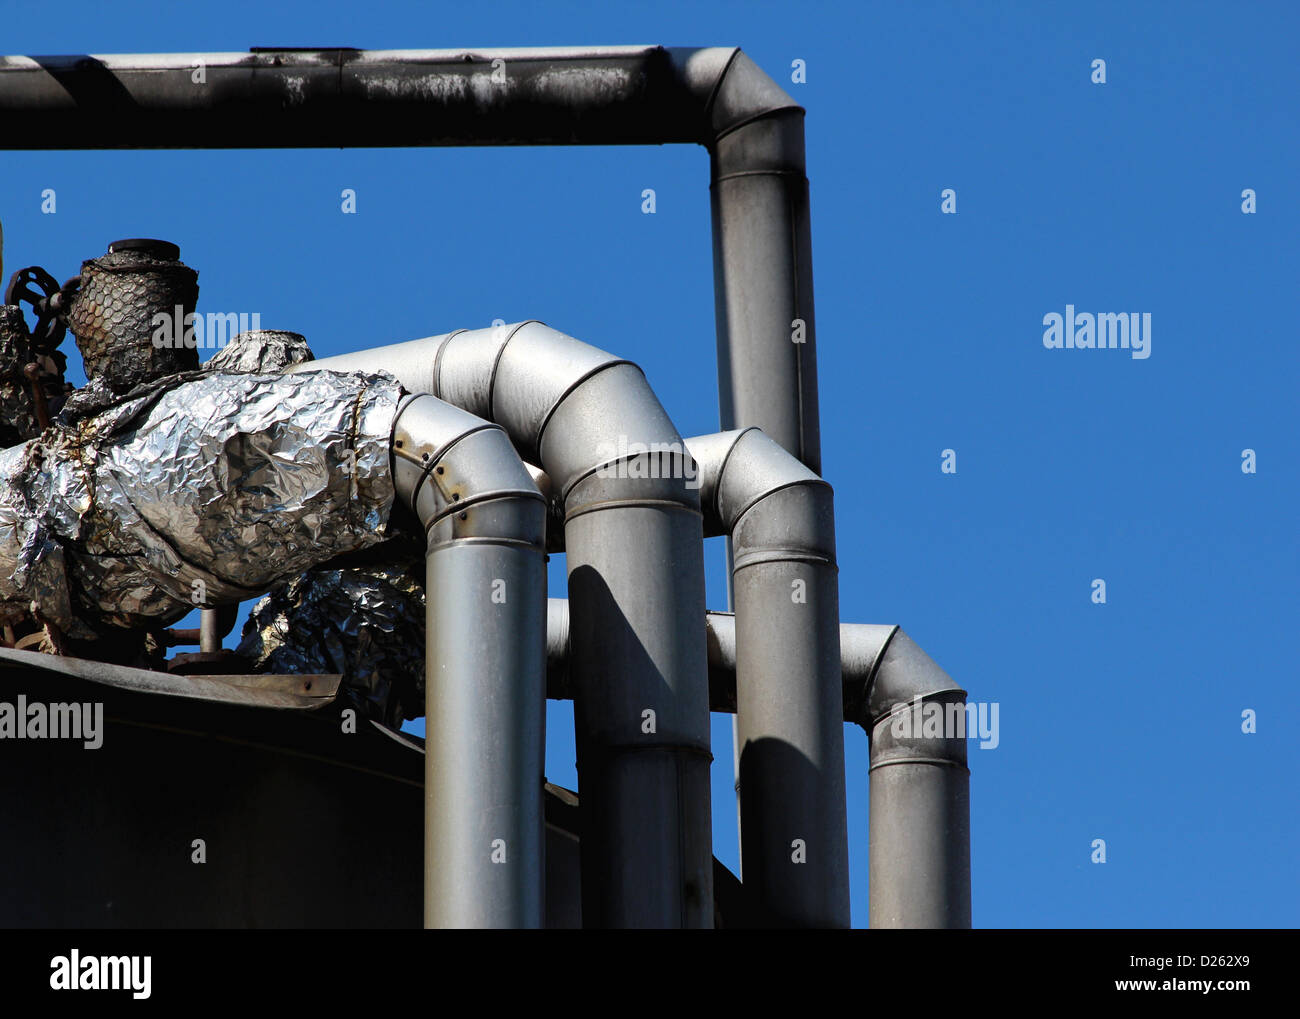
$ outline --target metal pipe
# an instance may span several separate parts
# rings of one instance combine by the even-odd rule
[[[0,56],[0,115],[25,127],[0,138],[0,149],[340,147],[547,144],[701,144],[710,150],[721,427],[757,426],[817,472],[820,464],[809,210],[802,108],[739,49],[626,46],[463,50],[256,49],[248,53],[30,56]]]
[[[802,109],[738,49],[635,46],[464,51],[256,50],[250,53],[0,58],[0,111],[31,126],[0,145],[15,148],[312,147],[475,144],[703,144],[710,152],[721,420],[724,428],[758,426],[815,471],[820,470],[810,236]],[[632,583],[607,545],[616,541],[614,513],[583,523],[570,511],[566,525],[590,553],[600,582]],[[622,507],[626,515],[675,544],[692,527]],[[609,495],[604,481],[573,478],[562,497],[594,506]],[[643,505],[693,507],[669,486],[641,485]],[[659,624],[666,611],[640,605],[632,632]],[[682,707],[693,720],[683,724],[675,754],[698,741],[696,716]],[[602,906],[595,913],[654,918],[655,908]],[[682,663],[698,658],[695,647],[672,640]],[[683,887],[695,893],[693,865],[682,872]],[[631,590],[612,594],[620,609],[631,606]],[[692,907],[682,907],[683,923],[702,918]],[[575,622],[588,626],[596,616],[576,611]],[[628,639],[623,650],[633,654],[637,641]],[[585,756],[598,758],[599,739]],[[666,664],[642,669],[645,678]],[[605,705],[626,712],[628,703]]]
[[[841,624],[839,640],[843,681],[843,720],[861,726],[870,738],[870,926],[895,928],[970,927],[969,780],[964,739],[952,735],[936,739],[894,735],[891,724],[900,712],[933,703],[948,711],[963,711],[965,693],[895,625]],[[705,616],[712,711],[736,711],[738,650],[735,615],[709,611]],[[548,697],[559,700],[573,697],[568,667],[567,602],[551,598],[548,604]]]
[[[732,589],[735,602],[737,737],[740,759],[739,797],[745,886],[756,908],[772,923],[796,926],[849,927],[850,914],[837,585],[832,488],[763,432],[753,428],[687,439],[688,448],[698,464],[706,529],[730,536],[733,560]]]
[[[951,720],[962,714],[963,731],[966,693],[901,630],[895,633],[884,651],[866,700],[870,719],[870,926],[889,928],[970,928],[971,916],[969,812],[969,776],[966,742],[948,723],[937,736],[925,737],[921,721],[932,713]]]
[[[428,395],[405,399],[393,428],[392,457],[397,494],[415,513],[426,533],[426,714],[424,919],[426,927],[542,927],[543,921],[545,650],[545,504],[502,429]],[[322,362],[308,362],[301,370],[311,370]]]
[[[684,79],[694,96],[708,96],[715,293],[721,429],[758,427],[817,474],[821,471],[809,195],[806,169],[803,109],[740,50],[709,49],[678,58]]]
[[[840,624],[841,665],[843,680],[843,721],[861,725],[869,734],[870,720],[863,724],[864,696],[874,679],[876,667],[889,641],[898,629],[896,625],[854,624]],[[736,644],[735,617],[733,613],[709,610],[704,617],[710,689],[710,710],[719,713],[736,713]],[[554,700],[573,700],[574,684],[570,665],[569,601],[562,598],[549,598],[547,624],[547,697]]]
[[[572,632],[575,717],[583,824],[582,857],[584,926],[592,927],[711,927],[713,922],[708,685],[703,627],[704,595],[700,501],[688,452],[638,367],[536,322],[443,335],[312,362],[293,370],[388,371],[411,391],[426,392],[504,427],[521,456],[542,466],[564,511]]]
[[[202,608],[200,612],[199,645],[201,652],[211,653],[220,651],[224,634],[220,633],[220,624],[217,610],[213,608]]]

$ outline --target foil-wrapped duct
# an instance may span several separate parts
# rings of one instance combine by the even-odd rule
[[[40,431],[30,384],[24,374],[25,367],[36,360],[21,307],[17,305],[2,305],[0,309],[0,447],[13,446],[37,435]]]
[[[405,719],[424,715],[424,625],[423,556],[416,557],[357,568],[311,570],[277,588],[255,605],[246,623],[237,652],[250,660],[253,671],[277,673],[341,673],[344,690],[360,714],[397,729]]]
[[[81,263],[80,289],[69,309],[68,323],[84,359],[87,379],[103,378],[114,392],[125,393],[137,384],[179,372],[198,369],[198,349],[184,346],[185,317],[193,312],[198,298],[197,272],[179,261],[179,247],[164,241],[137,239],[113,242],[107,255]],[[155,315],[166,315],[167,326],[155,324]],[[155,333],[168,341],[156,345]]]
[[[343,676],[343,694],[361,715],[397,729],[405,718],[423,715],[424,622],[423,549],[392,540],[374,550],[379,561],[362,567],[312,569],[275,588],[252,608],[236,652],[249,660],[250,671],[284,674],[335,673]],[[205,364],[203,369],[236,373],[281,371],[290,365],[314,359],[302,335],[274,329],[242,332]]]
[[[304,338],[300,333],[278,330],[250,330],[239,334],[203,365],[203,370],[239,373],[267,373],[281,371],[291,365],[315,359]]]
[[[395,494],[389,462],[391,431],[402,390],[391,376],[316,372],[292,375],[202,373],[176,376],[137,389],[86,417],[66,411],[40,438],[0,453],[0,622],[34,610],[76,639],[92,639],[99,630],[172,623],[195,607],[249,599],[314,565],[382,541]]]

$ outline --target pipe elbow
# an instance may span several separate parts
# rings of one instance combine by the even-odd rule
[[[764,117],[793,115],[802,118],[804,110],[792,97],[738,47],[708,47],[704,48],[669,48],[669,54],[678,77],[704,114],[704,122],[700,125],[701,143],[710,145],[732,130]]]
[[[965,711],[966,692],[905,633],[896,626],[881,651],[865,696],[865,711],[858,721],[870,736],[872,768],[895,763],[950,764],[966,768]]]
[[[524,459],[540,464],[554,486],[554,497],[572,513],[586,503],[608,497],[607,487],[590,479],[613,479],[622,496],[674,501],[698,511],[698,497],[690,483],[695,471],[684,443],[638,366],[533,320],[520,323],[448,334],[436,352],[432,391],[439,397],[502,425]]]
[[[503,429],[429,395],[405,397],[397,413],[392,432],[392,469],[397,495],[419,520],[431,549],[448,542],[474,538],[544,547],[547,504]]]
[[[734,570],[773,559],[809,561],[835,566],[833,491],[830,485],[757,427],[690,438],[686,444],[698,465],[701,507],[707,536],[730,535],[733,541]]]
[[[708,148],[712,157],[712,175],[715,182],[738,174],[771,173],[805,176],[806,168],[804,125],[805,111],[774,80],[737,47],[671,51],[678,76],[703,112],[697,140]]]

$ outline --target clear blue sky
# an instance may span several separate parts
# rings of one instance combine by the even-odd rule
[[[1295,312],[1300,17],[1289,3],[740,4],[705,2],[622,5],[318,3],[65,3],[49,9],[4,2],[0,50],[8,54],[230,51],[255,45],[387,48],[577,44],[738,45],[785,83],[793,59],[807,61],[807,84],[786,87],[807,108],[825,474],[837,491],[843,619],[899,623],[978,699],[1000,704],[1000,746],[971,752],[974,915],[976,926],[1295,926],[1299,920],[1296,667],[1297,351]],[[699,148],[3,153],[0,163],[6,266],[42,264],[63,280],[118,236],[168,237],[200,273],[200,310],[259,312],[264,326],[302,331],[319,356],[464,327],[533,317],[640,363],[684,435],[717,430],[706,153]],[[1070,303],[1080,311],[1152,313],[1152,355],[1043,348],[1043,316]],[[867,744],[862,732],[846,728],[854,924],[867,920]],[[736,867],[729,718],[715,715],[714,852]],[[548,777],[575,785],[570,705],[550,705]],[[709,604],[724,607],[723,550],[709,545]],[[357,190],[358,214],[340,214],[341,189]],[[957,190],[957,215],[940,214],[941,189]],[[43,188],[57,190],[57,214],[40,214]],[[640,192],[656,189],[658,214],[642,215]],[[957,451],[957,474],[940,473],[942,449]],[[1257,450],[1258,473],[1242,474],[1242,449]],[[1242,189],[1257,191],[1258,213],[1241,213]],[[1094,838],[1107,840],[1107,863],[1089,862]],[[1107,84],[1090,82],[1093,59],[1107,60]],[[1092,604],[1093,578],[1107,581],[1107,604]],[[1256,711],[1258,733],[1241,733],[1242,710]],[[563,561],[555,562],[551,593],[563,593]]]

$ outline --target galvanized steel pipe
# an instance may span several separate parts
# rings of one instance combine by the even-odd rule
[[[418,518],[426,534],[425,926],[430,927],[542,927],[543,919],[545,653],[545,503],[502,429],[428,395],[406,398],[394,423],[392,451],[396,493]],[[309,362],[299,370],[313,370],[322,362]]]
[[[737,728],[742,855],[745,861],[744,883],[755,905],[773,924],[848,928],[850,920],[837,579],[832,491],[829,485],[759,429],[753,428],[688,439],[688,447],[700,468],[701,500],[707,530],[730,536],[735,617]]]
[[[900,629],[892,636],[881,657],[866,700],[870,726],[870,926],[890,928],[969,928],[971,924],[969,776],[966,740],[946,727],[939,736],[925,738],[916,725],[894,727],[895,718],[902,712],[922,712],[931,707],[953,717],[965,711],[966,693]]]

